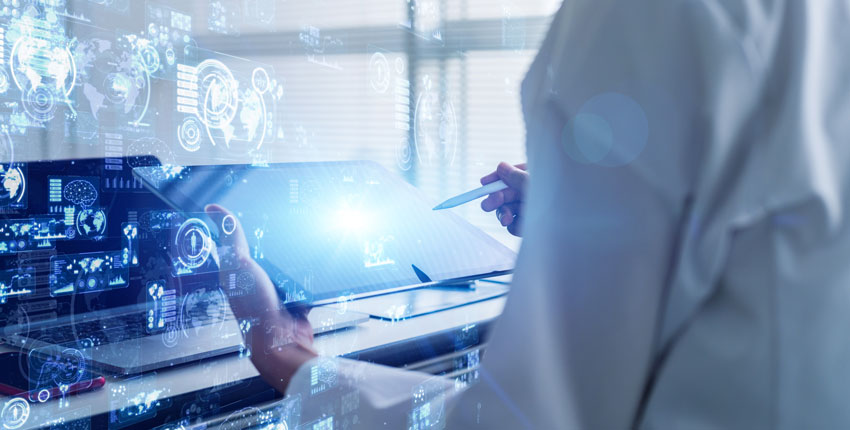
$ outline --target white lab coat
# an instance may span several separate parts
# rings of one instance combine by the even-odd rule
[[[461,393],[445,383],[449,401],[448,428],[620,429],[634,427],[653,429],[850,429],[850,207],[850,61],[847,56],[850,26],[850,2],[843,0],[703,0],[661,1],[571,0],[564,3],[523,85],[529,171],[532,176],[523,224],[525,235],[509,300],[483,361],[482,382]],[[339,360],[340,385],[350,384],[360,391],[359,428],[407,428],[413,393],[428,376],[403,371]],[[633,125],[596,133],[601,142],[614,142],[601,161],[593,145],[580,148],[571,125],[590,99],[613,92],[634,101],[644,113],[649,138],[635,159],[633,149],[640,146],[640,127]],[[308,365],[297,373],[288,393],[302,393],[305,416],[321,408],[310,401]],[[598,115],[610,124],[616,123],[617,107]]]

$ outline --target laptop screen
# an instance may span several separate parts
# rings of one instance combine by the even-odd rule
[[[233,227],[227,221],[215,226],[203,213],[204,206],[211,203],[220,204],[236,214],[246,234],[252,255],[269,273],[286,302],[328,302],[340,297],[361,295],[433,282],[442,283],[506,273],[513,268],[516,253],[449,211],[432,211],[434,203],[404,180],[371,161],[275,164],[266,166],[234,165],[180,167],[166,166],[135,168],[134,173],[161,198],[183,214],[187,222],[175,238],[177,259],[183,266],[178,268],[188,274],[204,270],[201,260],[209,260],[214,252],[204,248],[204,242]],[[227,288],[239,288],[252,282],[236,276]]]
[[[144,187],[141,181],[132,174],[132,167],[159,162],[151,157],[88,159],[22,162],[1,165],[7,195],[0,194],[2,206],[0,210],[0,326],[53,320],[59,317],[73,317],[77,322],[88,311],[137,306],[161,309],[163,300],[169,301],[170,310],[162,325],[150,327],[151,333],[164,328],[166,322],[178,321],[180,312],[192,316],[186,297],[195,299],[217,294],[218,275],[214,270],[200,271],[183,276],[176,276],[173,240],[183,220],[181,216]],[[163,297],[150,295],[151,287],[162,286]]]

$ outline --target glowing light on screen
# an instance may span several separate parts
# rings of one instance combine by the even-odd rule
[[[361,233],[365,231],[368,231],[371,226],[371,217],[366,213],[360,210],[345,207],[337,211],[334,215],[334,219],[332,224],[336,230],[340,230],[349,233]]]

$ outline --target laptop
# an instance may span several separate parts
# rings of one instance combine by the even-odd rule
[[[18,163],[3,167],[16,193],[0,200],[0,340],[34,354],[56,356],[56,352],[76,350],[95,369],[114,374],[134,374],[232,353],[249,354],[242,342],[241,331],[246,329],[244,322],[235,321],[226,298],[235,294],[250,294],[252,280],[240,275],[231,285],[221,285],[213,246],[198,235],[193,249],[190,242],[188,259],[175,241],[182,228],[197,227],[190,219],[167,205],[132,174],[132,168],[159,162],[151,157],[116,158]],[[369,315],[325,306],[312,309],[308,317],[317,335],[351,327],[368,320]]]
[[[227,262],[219,260],[214,242],[233,225],[216,225],[202,211],[207,204],[216,202],[236,213],[248,237],[254,259],[269,273],[284,306],[311,306],[309,320],[317,333],[332,332],[368,320],[368,315],[352,311],[349,302],[362,298],[437,285],[449,285],[511,273],[516,254],[450,211],[432,211],[433,202],[401,178],[376,164],[368,161],[250,165],[183,166],[161,165],[155,160],[143,157],[114,160],[80,160],[72,162],[29,163],[26,167],[30,188],[47,199],[31,199],[26,213],[52,215],[65,236],[59,234],[42,244],[48,275],[36,279],[32,292],[10,300],[3,306],[18,305],[13,314],[24,315],[25,324],[7,324],[2,335],[7,342],[29,350],[72,347],[91,360],[92,366],[111,373],[132,374],[230,353],[246,353],[240,337],[246,323],[235,320],[227,304],[228,296],[253,294],[251,275],[236,273],[222,285],[217,270]],[[39,322],[29,316],[40,306],[53,306],[55,315]],[[45,271],[19,263],[6,276],[20,276],[24,269],[41,273]]]

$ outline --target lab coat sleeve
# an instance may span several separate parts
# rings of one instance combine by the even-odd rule
[[[687,235],[699,232],[700,222],[689,218],[691,197],[709,164],[724,145],[733,145],[738,123],[746,121],[752,93],[756,91],[746,49],[735,30],[736,23],[716,2],[578,0],[565,2],[524,85],[528,162],[531,180],[523,220],[524,238],[508,303],[482,361],[482,381],[459,398],[448,422],[458,428],[624,429],[639,425],[643,400],[651,396],[653,367],[659,363],[658,334],[663,318],[667,288],[676,267],[679,246]]]

